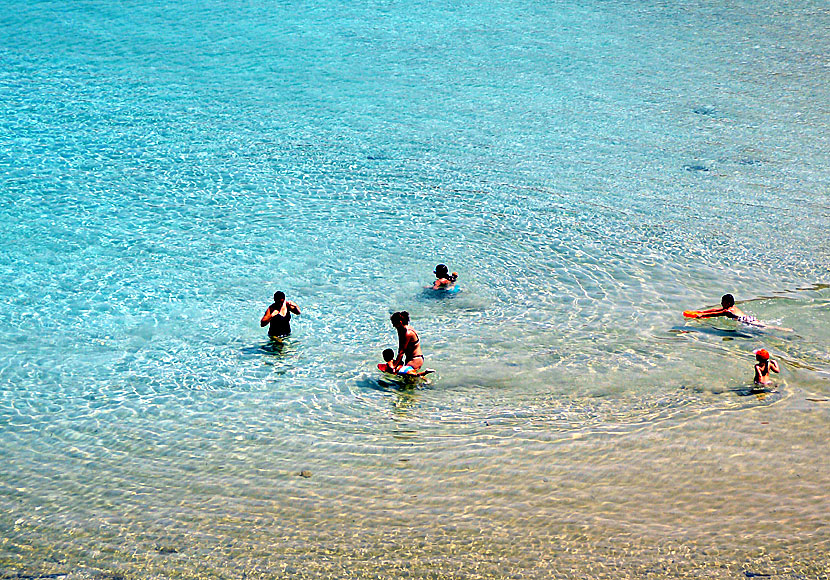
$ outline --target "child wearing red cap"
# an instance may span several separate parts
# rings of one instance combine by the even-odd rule
[[[754,367],[755,371],[754,383],[765,385],[772,382],[770,378],[770,371],[777,373],[779,373],[779,368],[777,362],[770,359],[769,352],[765,349],[759,349],[754,351],[757,363]]]

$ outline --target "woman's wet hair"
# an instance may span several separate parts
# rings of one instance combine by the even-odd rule
[[[726,308],[730,308],[735,305],[735,300],[733,294],[726,294],[722,296],[721,303],[722,307]]]
[[[280,291],[276,291],[274,295],[274,302],[278,302],[283,301],[285,300],[285,296],[284,292]]]
[[[410,320],[409,313],[406,311],[402,311],[398,312],[394,312],[390,317],[390,320],[394,326],[398,326],[399,324],[405,326],[409,324]]]

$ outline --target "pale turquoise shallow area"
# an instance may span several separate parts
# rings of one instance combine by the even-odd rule
[[[830,571],[830,473],[826,445],[830,432],[830,143],[830,13],[823,2],[449,3],[138,2],[0,2],[0,465],[0,577],[141,578],[415,577],[422,578],[778,577],[815,578]],[[379,352],[396,340],[387,315],[408,309],[436,378],[409,389],[376,376]],[[724,292],[733,292],[744,310],[792,332],[683,321],[681,310],[715,304]],[[303,308],[289,340],[270,345],[257,322],[278,288]],[[773,393],[751,393],[753,348],[768,347],[784,368]],[[440,297],[424,290],[438,261],[460,272],[459,293]]]

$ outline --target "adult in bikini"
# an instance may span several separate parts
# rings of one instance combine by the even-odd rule
[[[269,306],[266,311],[260,322],[261,328],[269,324],[269,329],[268,333],[271,338],[287,337],[291,333],[290,322],[292,312],[298,315],[301,313],[299,308],[294,302],[286,300],[285,295],[282,291],[277,291],[274,295],[274,303]]]
[[[409,313],[406,311],[392,313],[390,320],[398,335],[399,345],[397,356],[393,363],[396,370],[399,374],[406,374],[414,370],[417,372],[424,365],[424,358],[420,344],[420,339],[417,333],[409,324],[410,320]]]

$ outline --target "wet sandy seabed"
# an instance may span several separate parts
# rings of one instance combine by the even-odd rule
[[[130,491],[111,489],[111,503],[88,497],[86,509],[70,514],[50,513],[50,500],[60,502],[55,493],[72,494],[72,484],[44,494],[38,506],[20,510],[25,490],[5,488],[2,555],[3,577],[132,578],[232,578],[323,577],[504,578],[735,577],[820,578],[828,574],[830,470],[825,458],[830,402],[797,390],[774,402],[641,426],[621,432],[584,432],[558,437],[525,426],[485,425],[471,438],[446,433],[421,446],[413,433],[394,433],[372,453],[323,458],[311,450],[290,469],[264,463],[245,478],[214,476],[210,486],[203,477],[178,477],[181,487],[156,487],[152,469],[133,465],[132,479],[141,482]],[[80,467],[78,479],[101,472],[93,466]],[[233,450],[220,462],[233,471]]]

